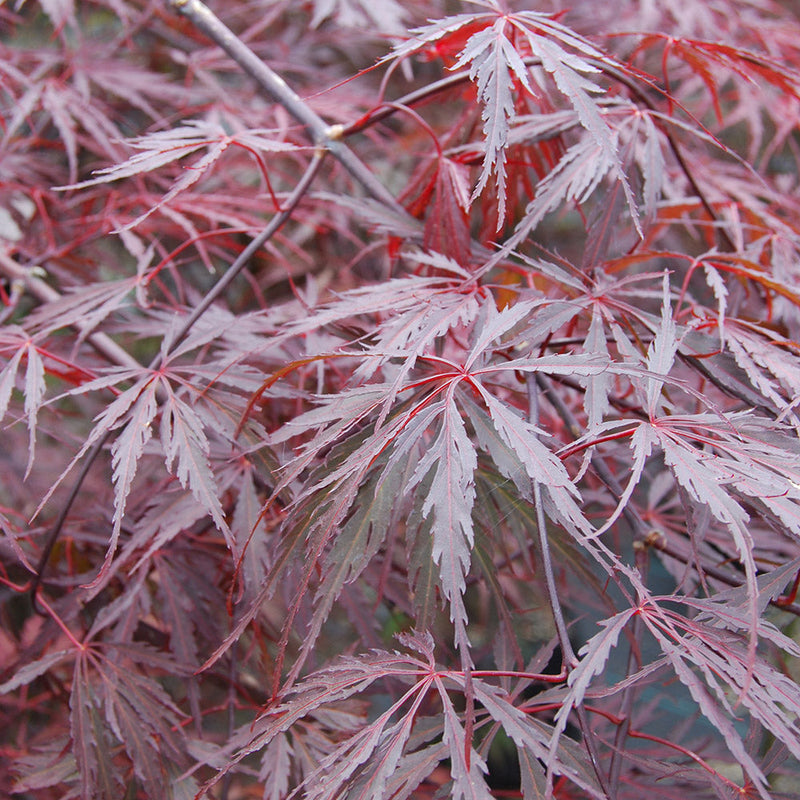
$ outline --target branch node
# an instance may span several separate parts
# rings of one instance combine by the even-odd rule
[[[643,549],[650,547],[654,547],[657,549],[662,550],[666,542],[666,538],[663,532],[657,529],[653,529],[648,532],[643,541],[634,543],[634,548],[638,544]]]
[[[326,139],[330,141],[336,141],[341,140],[345,132],[345,126],[338,123],[327,127],[325,134]]]

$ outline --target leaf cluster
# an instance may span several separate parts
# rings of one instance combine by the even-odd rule
[[[800,786],[800,602],[800,170],[800,19],[791,4],[762,0],[543,3],[364,0],[261,0],[255,3],[44,0],[0,5],[0,615],[0,795],[25,798],[426,798],[786,798]]]

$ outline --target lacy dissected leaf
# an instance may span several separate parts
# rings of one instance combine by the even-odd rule
[[[439,162],[433,182],[432,196],[429,205],[429,211],[425,221],[423,241],[425,248],[452,258],[457,264],[466,264],[470,260],[471,248],[468,213],[470,201],[468,167],[450,158],[441,158]]]
[[[123,790],[123,781],[116,768],[112,752],[112,741],[102,715],[102,700],[90,676],[88,661],[85,657],[79,657],[76,662],[70,699],[70,730],[72,749],[80,777],[81,797],[86,799],[116,796]]]
[[[533,144],[543,141],[555,140],[563,134],[575,128],[580,124],[578,116],[574,109],[564,109],[547,113],[527,114],[518,114],[513,120],[509,131],[508,140],[509,145]]]
[[[795,73],[773,59],[758,53],[717,41],[704,41],[695,39],[670,37],[665,40],[665,78],[669,86],[669,78],[666,72],[667,54],[679,57],[703,82],[713,100],[718,119],[724,118],[722,111],[718,88],[732,72],[748,81],[763,84],[771,84],[784,93],[796,96],[800,95],[800,81]]]
[[[122,392],[96,417],[95,424],[83,445],[44,496],[35,513],[38,513],[56,489],[85,454],[112,431],[124,424],[126,416],[143,393],[152,391],[152,377],[148,374],[142,377],[142,369],[117,368],[109,370],[110,374],[87,382],[68,394],[81,394],[90,391],[116,385],[132,379],[135,384]],[[125,496],[117,495],[121,504],[120,518],[124,511],[124,501],[128,491],[125,491]],[[140,408],[148,416],[151,407],[144,401]],[[132,443],[136,442],[135,428],[128,432]],[[150,436],[140,431],[139,436]],[[118,491],[122,492],[125,487],[121,485]],[[132,480],[133,475],[129,474],[127,479]]]
[[[495,428],[501,439],[514,453],[525,468],[530,478],[550,488],[565,489],[567,494],[577,495],[577,490],[572,483],[563,463],[540,441],[541,432],[525,420],[518,414],[484,389],[481,393]],[[502,469],[502,462],[496,465]]]
[[[308,318],[287,326],[286,335],[295,336],[334,325],[339,322],[368,315],[379,315],[379,320],[372,333],[374,340],[367,352],[374,354],[373,358],[365,358],[354,374],[361,381],[367,380],[385,361],[394,358],[404,358],[403,376],[415,365],[417,357],[428,349],[433,341],[451,330],[470,323],[476,316],[479,306],[474,290],[459,291],[460,285],[469,275],[459,264],[440,254],[410,253],[409,259],[446,273],[445,277],[440,276],[396,278],[380,284],[359,288],[343,294],[341,298],[311,314]],[[403,378],[399,377],[395,382],[398,388]]]
[[[125,513],[127,499],[145,447],[152,435],[151,425],[158,411],[158,405],[156,397],[157,382],[144,377],[133,387],[118,397],[114,404],[107,410],[108,414],[99,420],[93,432],[99,440],[102,431],[109,431],[121,424],[122,417],[128,417],[121,432],[111,447],[112,465],[112,479],[115,491],[115,500],[111,534],[103,565],[92,584],[97,585],[105,578],[116,550]]]
[[[319,558],[324,576],[314,594],[315,609],[305,632],[302,653],[310,653],[331,610],[346,585],[356,580],[379,552],[392,526],[398,524],[402,505],[398,500],[410,478],[413,462],[397,459],[390,468],[382,469],[382,464],[366,478],[365,467],[349,470],[330,492],[310,495],[309,502],[313,507],[308,515],[299,515],[297,529],[290,536],[298,538],[302,534],[309,539],[317,554],[330,539],[335,539],[325,554]],[[307,578],[315,567],[315,559],[310,559],[305,574]],[[340,522],[350,510],[346,521]]]
[[[380,549],[391,525],[396,523],[398,499],[409,478],[409,466],[398,460],[389,468],[373,474],[362,486],[353,505],[353,512],[341,527],[335,544],[325,559],[324,566],[325,579],[319,587],[318,600],[324,599],[326,604],[336,598],[344,585],[352,581],[359,575]]]
[[[783,340],[769,329],[749,323],[729,320],[725,327],[725,343],[728,350],[733,356],[738,366],[745,372],[753,387],[783,411],[788,411],[791,405],[800,394],[800,360],[796,349],[784,346]]]
[[[251,599],[263,581],[264,575],[271,560],[266,528],[261,512],[263,502],[256,489],[254,478],[255,468],[248,462],[243,465],[238,486],[237,499],[230,527],[232,536],[236,544],[234,554],[243,583],[246,598]]]
[[[83,86],[87,81],[96,85],[103,92],[117,97],[139,110],[155,121],[161,118],[159,108],[162,102],[178,105],[182,100],[184,95],[180,88],[176,86],[162,73],[128,61],[123,63],[109,54],[107,46],[94,47],[87,43],[77,54],[73,66],[76,72],[76,82]],[[112,0],[105,5],[111,6],[120,16],[125,16],[125,11],[130,8],[120,0]]]
[[[91,446],[114,429],[122,426],[122,430],[111,446],[112,475],[115,491],[115,502],[110,539],[103,566],[92,584],[97,586],[106,576],[116,550],[127,501],[145,447],[152,437],[152,427],[160,410],[159,434],[167,469],[172,471],[174,465],[176,475],[182,487],[189,489],[194,497],[212,518],[233,549],[234,542],[223,513],[216,482],[208,460],[209,446],[201,419],[189,405],[175,395],[168,381],[155,379],[148,373],[113,401],[98,418],[95,426],[83,447],[60,477],[59,482]],[[107,385],[112,385],[127,377],[138,376],[132,370],[118,370],[114,375],[83,384],[79,391],[84,392]],[[177,527],[167,532],[168,537],[178,532],[183,525],[192,523],[176,517]],[[140,530],[137,545],[145,543]],[[154,546],[151,540],[148,544],[151,552]],[[54,491],[56,484],[50,490],[45,499]],[[162,531],[161,543],[167,540]]]
[[[62,295],[60,299],[40,306],[29,315],[28,322],[42,333],[50,333],[58,329],[76,325],[80,325],[81,337],[85,336],[112,313],[125,306],[125,301],[136,287],[139,281],[138,276],[120,280],[89,284]]]
[[[416,755],[419,750],[407,756],[404,752],[408,747],[412,733],[417,726],[417,719],[409,712],[392,726],[383,731],[380,742],[371,759],[365,764],[357,778],[352,783],[352,797],[379,798],[387,796],[396,797],[394,786],[399,779],[417,783],[433,771],[435,764],[444,759],[446,754],[442,750],[438,750],[438,758],[426,759],[423,763],[427,765],[428,772],[418,777],[409,768],[408,760]],[[423,700],[423,695],[419,694],[419,701]],[[418,709],[412,705],[412,709],[415,713]]]
[[[407,748],[419,746],[419,736],[414,735],[420,722],[419,711],[432,682],[432,642],[429,636],[407,634],[400,637],[403,644],[421,655],[379,651],[355,658],[347,658],[304,679],[293,688],[290,696],[248,730],[243,729],[235,738],[248,741],[235,760],[255,750],[264,748],[265,770],[272,775],[282,774],[280,782],[292,771],[292,762],[300,766],[305,777],[296,788],[309,798],[333,800],[342,796],[382,798],[387,786],[397,781],[400,764],[408,757]],[[398,680],[404,689],[388,708],[367,724],[364,717],[347,713],[347,698],[362,692],[376,681],[382,679]],[[298,740],[294,725],[305,718],[329,725],[338,734],[327,749],[306,752],[305,758],[298,752],[293,752],[288,743]],[[430,759],[428,772],[418,777],[417,782],[426,776],[447,753],[437,749],[438,758]],[[421,735],[423,742],[435,735],[437,727],[434,722],[434,729]]]
[[[97,639],[101,632],[106,631],[106,635],[114,639],[115,643],[119,644],[118,637],[113,631],[126,630],[138,616],[142,603],[146,596],[142,590],[145,576],[141,574],[133,579],[125,591],[109,602],[97,613],[86,635],[86,640]]]
[[[349,431],[357,427],[372,413],[378,408],[387,394],[385,385],[377,384],[345,390],[333,396],[323,396],[318,399],[318,406],[296,417],[270,436],[269,442],[273,445],[309,432],[315,432],[314,437],[302,445],[299,453],[289,464],[294,467],[292,474],[297,474],[308,465],[319,450],[331,446]],[[324,483],[314,485],[317,489],[336,480],[340,474],[326,476]],[[283,478],[282,483],[287,483],[287,479]]]
[[[451,771],[452,781],[449,795],[456,800],[490,800],[492,795],[488,788],[484,776],[488,770],[485,762],[466,738],[465,728],[441,679],[437,679],[436,684],[443,707],[442,713],[444,721],[443,741],[447,747],[451,762]]]
[[[278,549],[256,597],[229,634],[204,666],[214,663],[238,637],[258,612],[261,603],[272,595],[278,580],[283,577],[295,559],[300,559],[302,576],[284,630],[281,647],[286,647],[294,617],[303,601],[312,577],[316,576],[318,564],[348,513],[371,466],[396,436],[405,423],[401,417],[376,432],[369,429],[346,440],[335,450],[334,469],[313,471],[302,489],[297,493]],[[292,461],[285,475],[278,483],[268,503],[272,504],[281,491],[292,484],[313,460],[317,449],[316,445]],[[301,652],[305,655],[296,660],[292,678],[298,674],[304,659],[313,648],[319,627],[325,616],[318,613],[310,633],[305,636]],[[338,580],[343,580],[350,568],[346,564]],[[340,438],[333,435],[331,442]],[[322,431],[321,437],[329,432]]]
[[[700,507],[706,506],[715,518],[725,524],[735,544],[739,558],[744,566],[751,605],[751,649],[755,648],[755,629],[757,622],[757,591],[755,581],[756,569],[753,553],[753,539],[748,527],[749,515],[727,486],[735,482],[735,473],[731,474],[729,466],[723,458],[699,450],[691,441],[675,435],[662,423],[649,429],[648,434],[660,448],[665,462],[693,502]]]
[[[22,359],[26,359],[26,366],[23,386],[24,400],[24,409],[28,430],[28,458],[25,475],[30,473],[34,462],[38,413],[43,403],[46,389],[44,363],[33,339],[23,329],[10,324],[0,337],[0,345],[3,351],[12,350],[13,354],[0,372],[0,421],[6,416]]]
[[[412,595],[412,601],[416,623],[420,628],[426,630],[432,628],[439,602],[438,588],[439,582],[439,573],[433,558],[432,518],[423,518],[420,506],[428,494],[430,477],[420,485],[420,490],[415,500],[415,509],[407,527],[406,549],[408,564],[408,580]],[[413,520],[418,520],[417,525],[413,524]]]
[[[430,776],[438,764],[445,760],[448,756],[447,746],[440,741],[415,750],[401,759],[396,770],[387,782],[386,795],[396,800],[406,800],[419,796],[416,790],[423,781]],[[440,726],[436,726],[430,734],[424,738],[427,742],[441,732]]]
[[[618,160],[592,139],[586,138],[573,145],[566,151],[552,171],[547,174],[537,187],[534,199],[528,204],[524,215],[507,247],[515,245],[537,227],[548,214],[559,208],[565,203],[581,204],[587,200],[598,188],[603,180],[610,175],[615,180],[622,180],[630,208],[636,209],[635,201],[625,179],[616,174]]]
[[[652,440],[660,446],[668,464],[681,484],[695,501],[708,506],[717,519],[735,529],[745,526],[749,516],[736,497],[740,494],[762,503],[780,518],[783,524],[796,534],[800,533],[798,525],[798,457],[790,435],[784,447],[773,445],[767,436],[753,438],[741,421],[732,431],[711,414],[676,420],[661,419],[651,430]],[[699,450],[698,444],[708,446]]]
[[[151,796],[164,791],[164,779],[163,760],[167,758],[177,765],[181,760],[181,730],[178,724],[182,716],[163,689],[154,681],[129,668],[119,668],[110,660],[99,665],[106,720],[115,737],[122,743],[132,763],[134,771]]]
[[[472,35],[466,44],[453,69],[470,64],[470,78],[476,82],[478,94],[484,104],[482,116],[484,121],[485,153],[482,171],[472,195],[472,201],[484,190],[493,170],[495,174],[498,197],[498,230],[503,226],[506,213],[506,187],[505,154],[508,138],[509,120],[514,114],[514,90],[515,79],[533,94],[528,75],[528,69],[506,33],[506,19],[501,17],[491,26]]]
[[[474,473],[477,463],[475,451],[452,393],[448,392],[444,399],[434,405],[430,411],[439,419],[436,437],[418,463],[412,480],[406,491],[420,483],[431,472],[433,477],[421,510],[424,517],[432,519],[431,527],[433,537],[432,556],[440,571],[441,588],[450,605],[451,618],[456,628],[455,643],[466,650],[469,646],[466,631],[468,616],[463,603],[463,595],[474,537],[472,518],[472,507],[475,498]]]
[[[599,69],[573,53],[568,53],[554,40],[558,39],[579,51],[597,58],[603,57],[593,46],[564,27],[538,12],[521,12],[511,18],[511,22],[525,40],[533,55],[538,56],[545,71],[551,74],[560,92],[565,95],[575,110],[582,126],[591,134],[593,157],[598,166],[594,179],[586,169],[588,177],[580,188],[573,180],[570,192],[564,192],[563,198],[577,200],[591,193],[592,184],[616,164],[617,139],[600,113],[591,95],[603,91],[583,75],[599,73]],[[524,65],[508,61],[525,87],[530,90],[526,72],[520,72],[519,67]],[[498,187],[501,192],[500,205],[501,222],[504,214],[503,195],[505,186],[498,172]],[[506,144],[508,125],[503,119],[502,146]],[[635,208],[624,178],[620,178],[626,189],[631,209]],[[479,93],[483,96],[487,94],[478,82]],[[552,206],[555,201],[551,198],[545,205]],[[495,113],[492,118],[500,120],[500,113]],[[528,208],[528,215],[533,217],[533,209]],[[487,144],[492,145],[487,130]],[[498,91],[494,91],[495,96],[504,96]],[[477,189],[482,188],[480,181]]]
[[[160,437],[168,470],[172,471],[174,463],[176,476],[184,488],[188,487],[196,499],[211,516],[218,528],[225,536],[231,549],[236,546],[224,516],[215,479],[208,460],[209,445],[200,416],[185,402],[170,391],[161,409]]]
[[[62,662],[71,658],[74,654],[73,650],[68,649],[54,652],[23,665],[16,669],[11,677],[0,686],[0,694],[6,694],[26,685],[47,672],[53,667]]]
[[[524,467],[529,478],[541,486],[547,498],[553,501],[548,506],[548,513],[570,529],[579,531],[586,535],[592,535],[594,531],[578,504],[579,493],[560,459],[540,441],[541,432],[483,388],[480,384],[476,384],[486,405],[494,427],[504,444],[511,449]],[[513,466],[508,477],[515,481],[519,479]],[[496,464],[500,470],[509,468],[503,460]]]
[[[717,311],[720,336],[724,343],[725,337],[725,322],[729,292],[722,275],[712,264],[706,261],[703,265],[706,281],[709,286],[712,290],[717,301]]]
[[[604,673],[611,651],[616,645],[625,626],[636,612],[636,609],[627,609],[600,623],[602,630],[586,642],[578,653],[580,660],[578,664],[570,673],[568,679],[569,690],[555,717],[556,724],[549,745],[551,758],[557,753],[560,739],[572,710],[581,704],[594,677]],[[548,768],[553,769],[554,763]]]
[[[729,626],[729,630],[740,631],[747,630],[742,625],[743,616],[742,611],[749,602],[744,587],[738,587],[717,592],[712,600],[689,598],[682,598],[682,602],[703,609],[721,625]],[[776,600],[791,579],[795,577],[800,566],[800,556],[759,575],[757,580],[758,590],[758,604],[760,612],[764,612],[771,601]],[[798,645],[779,631],[767,620],[761,617],[758,630],[759,636],[769,639],[788,652],[792,652]]]
[[[588,41],[547,14],[533,11],[522,11],[510,17],[512,23],[524,37],[532,53],[540,58],[545,71],[552,76],[558,89],[568,100],[576,112],[581,123],[604,152],[615,153],[616,145],[592,95],[604,92],[602,88],[583,76],[596,75],[601,71],[599,67],[587,61],[586,57],[610,64],[611,60]],[[575,52],[567,52],[561,45],[565,45]]]
[[[191,528],[207,514],[191,493],[175,489],[161,492],[155,497],[150,498],[151,502],[144,513],[137,517],[135,529],[122,545],[118,559],[120,563],[132,564],[131,570],[140,569],[155,554],[183,532]]]
[[[666,376],[670,373],[679,344],[677,337],[677,329],[671,311],[669,299],[669,286],[666,273],[662,281],[663,300],[660,326],[652,343],[649,348],[646,361],[648,370],[655,375]],[[658,401],[664,382],[658,379],[654,379],[647,382],[647,407],[650,414],[656,415],[659,405]]]
[[[425,488],[418,511],[426,522],[425,527],[411,526],[417,538],[423,529],[432,536],[430,556],[439,569],[439,582],[456,626],[456,642],[466,648],[465,613],[462,599],[473,540],[471,510],[474,499],[474,476],[477,460],[453,392],[461,378],[454,374],[443,399],[425,398],[390,416],[388,423],[367,436],[341,463],[332,462],[322,480],[313,475],[302,496],[309,498],[327,487],[335,488],[335,495],[326,490],[325,500],[314,499],[315,513],[302,523],[306,536],[321,536],[320,542],[326,542],[351,502],[366,470],[390,443],[391,453],[377,480],[369,478],[370,493],[379,501],[388,488],[395,496]],[[540,432],[528,424],[479,383],[473,381],[489,410],[495,432],[494,437],[483,435],[483,443],[516,482],[525,473],[545,487],[554,517],[590,535],[592,529],[583,517],[575,500],[577,492],[561,461],[539,440]],[[324,397],[320,406],[301,415],[271,439],[274,444],[297,433],[317,429],[316,435],[303,446],[284,482],[309,464],[316,452],[335,443],[359,421],[373,415],[387,389],[379,384],[346,391],[332,397]],[[319,597],[326,598],[322,608],[328,609],[348,574],[362,570],[362,547],[371,548],[369,534],[376,521],[362,499],[350,519],[353,524],[342,529],[327,561],[329,578],[322,582]],[[481,322],[463,367],[488,378],[496,373],[496,367],[473,368],[476,361],[482,360],[494,342],[500,341],[527,317],[533,305],[523,302],[498,313],[491,302],[481,304]],[[503,369],[541,370],[583,375],[600,373],[606,366],[606,360],[582,355],[516,359]],[[412,580],[419,576],[423,586],[421,607],[430,615],[430,569],[414,557]],[[401,479],[401,463],[422,443],[423,456],[414,455],[414,475]],[[381,513],[383,530],[397,505],[388,501]],[[317,613],[307,641],[315,641],[321,620]]]
[[[12,354],[0,372],[0,420],[4,419],[10,403],[12,392],[15,386],[18,368],[27,350],[29,338],[24,330],[17,326],[7,325],[3,333],[3,351],[4,357],[10,350]]]
[[[432,665],[416,656],[395,652],[378,651],[358,658],[344,658],[337,663],[311,674],[295,685],[281,703],[265,712],[259,719],[237,731],[230,741],[236,749],[236,757],[229,767],[251,753],[259,751],[279,735],[288,731],[300,720],[326,706],[330,706],[364,692],[375,682],[388,677],[414,682],[418,676],[428,673]],[[387,724],[389,717],[385,717],[379,727]]]
[[[530,477],[524,463],[514,450],[499,433],[489,414],[467,396],[461,396],[460,405],[470,423],[472,430],[481,449],[490,456],[500,476],[513,482],[516,497],[520,496],[527,499],[532,497],[530,489]],[[501,502],[511,498],[505,497],[494,498],[495,502]],[[495,490],[501,491],[499,484]]]
[[[334,800],[342,796],[343,789],[358,774],[357,788],[367,797],[381,797],[388,778],[394,771],[406,745],[415,722],[415,716],[424,698],[424,692],[415,686],[375,720],[350,738],[322,762],[317,770],[307,778],[308,786],[305,795],[309,800]],[[396,724],[389,726],[391,720],[412,695],[416,695],[411,706]]]
[[[407,12],[403,5],[394,0],[313,0],[314,12],[311,24],[316,27],[329,18],[333,18],[340,26],[377,31],[383,34],[404,34],[407,28],[404,22]]]
[[[487,359],[490,351],[490,345],[499,341],[531,316],[537,304],[531,301],[521,300],[514,304],[498,311],[493,298],[480,302],[480,314],[473,329],[471,347],[464,360],[464,370],[473,371],[476,364],[480,364]]]
[[[442,304],[437,301],[438,294],[431,295],[430,302],[420,305],[417,297],[408,297],[416,302],[405,312],[399,309],[380,330],[380,336],[373,356],[365,358],[353,377],[360,379],[372,375],[382,362],[397,356],[404,358],[403,367],[396,371],[390,384],[371,384],[343,390],[335,395],[318,397],[318,407],[299,415],[270,437],[270,443],[276,444],[307,432],[316,431],[316,435],[302,446],[292,465],[291,475],[296,475],[311,462],[316,453],[340,439],[342,435],[358,426],[376,411],[380,410],[378,431],[369,441],[370,447],[357,456],[361,464],[368,464],[406,424],[407,417],[394,418],[389,431],[380,430],[391,410],[392,406],[419,354],[428,348],[430,343],[454,327],[470,322],[478,312],[479,306],[474,296],[442,292]],[[352,469],[352,460],[340,468],[330,471],[324,483],[314,485],[317,489],[340,478]],[[327,320],[332,312],[324,312],[323,319]],[[290,480],[284,477],[282,484]],[[410,442],[406,431],[405,440]],[[334,313],[343,313],[339,308]]]
[[[474,497],[473,474],[477,460],[453,396],[454,383],[443,400],[432,400],[428,397],[394,415],[377,431],[366,433],[356,450],[330,469],[320,481],[311,480],[303,495],[313,499],[315,510],[301,528],[319,550],[329,538],[355,500],[368,470],[390,444],[391,450],[385,465],[379,468],[374,490],[377,503],[355,508],[350,521],[342,530],[347,536],[333,547],[340,557],[333,571],[331,589],[335,590],[355,568],[355,575],[364,567],[361,554],[352,552],[350,536],[371,537],[363,541],[378,547],[403,497],[424,487],[425,493],[416,505],[424,523],[413,520],[411,529],[430,531],[430,555],[439,568],[439,584],[450,605],[451,617],[456,624],[456,641],[460,647],[468,648],[464,625],[467,616],[462,596],[472,543],[471,503]],[[325,501],[320,503],[313,494],[328,486]],[[312,641],[322,619],[315,616],[315,625],[307,642]],[[373,516],[379,512],[380,528],[373,532],[377,520]],[[429,576],[428,564],[422,573]]]
[[[293,145],[281,140],[269,138],[267,130],[252,130],[230,135],[221,124],[209,121],[189,120],[184,125],[132,139],[127,143],[133,148],[141,151],[124,162],[98,171],[98,177],[57,188],[75,190],[134,176],[153,171],[204,148],[207,152],[191,165],[166,193],[145,212],[123,226],[120,230],[128,230],[135,227],[156,210],[193,185],[214,165],[231,145],[237,144],[256,151],[269,152],[293,150]]]
[[[479,678],[471,678],[475,699],[501,727],[517,747],[538,769],[530,765],[532,774],[545,778],[539,762],[544,762],[556,773],[567,776],[592,796],[603,797],[602,792],[587,755],[573,743],[562,740],[556,752],[549,752],[554,727],[538,720],[532,715],[526,714],[513,703],[503,690]]]
[[[88,133],[91,144],[107,158],[117,158],[119,149],[115,143],[122,137],[117,125],[98,104],[88,103],[85,92],[56,77],[30,84],[15,106],[6,131],[6,138],[19,129],[37,110],[41,112],[41,116],[49,120],[58,132],[59,138],[67,159],[69,181],[75,182],[77,176],[79,151],[83,132]]]
[[[20,757],[16,765],[18,776],[13,785],[13,792],[35,792],[50,788],[61,790],[67,786],[75,787],[79,780],[75,759],[69,751],[69,740],[67,736],[52,737],[45,745],[36,748]],[[73,788],[73,796],[79,791]]]
[[[474,27],[484,28],[491,23],[495,15],[491,14],[472,14],[466,13],[446,17],[421,27],[415,28],[410,31],[412,35],[408,40],[396,46],[391,54],[383,58],[382,63],[397,58],[404,58],[413,53],[417,52],[434,43],[440,43],[452,40],[459,42],[464,41],[456,35],[461,33],[463,28],[470,30]],[[481,3],[485,6],[491,6],[491,3]]]
[[[661,136],[651,114],[642,112],[641,108],[636,108],[630,119],[633,129],[630,134],[633,139],[633,158],[638,165],[641,173],[643,183],[642,196],[642,206],[643,215],[646,220],[652,219],[656,212],[658,201],[662,194],[666,177],[666,164],[662,150]]]
[[[597,159],[606,164],[605,173],[616,160],[617,141],[599,111],[592,96],[604,90],[585,76],[599,73],[599,68],[586,60],[585,56],[610,62],[595,46],[546,14],[531,10],[494,17],[488,14],[453,16],[413,31],[414,36],[395,50],[393,57],[402,57],[424,47],[456,35],[462,28],[480,26],[466,42],[452,70],[469,65],[469,78],[476,83],[478,95],[483,104],[484,138],[484,159],[482,171],[473,194],[473,200],[482,192],[494,171],[497,194],[498,230],[503,226],[506,213],[506,177],[505,164],[510,125],[515,113],[515,89],[517,84],[535,97],[547,87],[533,85],[530,71],[523,58],[523,53],[538,58],[545,72],[551,76],[558,90],[572,105],[582,126],[588,131],[594,144]]]
[[[136,775],[151,794],[173,799],[172,786],[166,783],[165,761],[169,761],[175,765],[183,762],[182,730],[180,726],[181,714],[162,687],[139,671],[128,658],[140,656],[146,663],[151,657],[144,646],[120,647],[103,652],[103,647],[92,645],[77,653],[70,699],[70,728],[72,749],[80,779],[80,796],[88,798],[103,798],[119,792],[129,776],[123,759],[118,758],[121,744]]]
[[[744,587],[733,590],[716,593],[714,600],[697,599],[690,597],[681,598],[682,603],[701,612],[695,619],[710,628],[723,628],[738,634],[745,634],[749,632],[750,620],[748,604],[749,600]],[[764,619],[759,619],[757,633],[760,639],[771,643],[793,657],[800,655],[800,648],[794,640],[782,633],[770,622]],[[783,569],[774,571],[782,573],[784,583],[796,575],[797,559],[793,559],[789,573]],[[769,593],[759,591],[760,606],[766,606],[769,599]],[[727,600],[738,600],[738,606],[731,606]],[[759,576],[759,590],[763,585],[762,578],[771,576]],[[791,691],[787,697],[793,696]]]
[[[777,411],[766,399],[767,392],[762,392],[753,388],[755,379],[759,383],[765,379],[762,373],[757,379],[749,377],[746,371],[739,366],[731,352],[720,352],[720,336],[711,336],[690,330],[683,334],[678,354],[691,360],[694,367],[705,375],[711,376],[715,385],[728,395],[743,399],[752,407],[773,416]],[[735,351],[739,347],[735,343],[730,346],[729,351]]]
[[[769,728],[796,757],[800,751],[796,719],[800,705],[800,691],[795,683],[759,657],[754,661],[742,639],[716,627],[708,627],[698,620],[688,620],[673,614],[668,620],[648,607],[642,617],[658,641],[680,680],[687,686],[702,712],[722,735],[725,743],[764,798],[768,798],[768,785],[765,777],[733,724],[734,711],[730,703],[731,697],[747,708],[751,715]]]
[[[612,386],[612,375],[608,372],[602,372],[596,375],[591,375],[586,378],[585,408],[587,416],[587,427],[589,431],[600,425],[610,408],[609,396]],[[603,358],[610,359],[609,353],[606,341],[606,332],[601,311],[596,305],[592,313],[591,322],[584,343],[584,350],[590,354],[596,354]]]
[[[36,420],[45,394],[44,375],[44,365],[37,349],[31,341],[26,348],[28,364],[25,370],[25,413],[28,419],[28,465],[26,469],[27,474],[33,465],[36,442]]]
[[[287,736],[281,733],[269,742],[262,753],[259,774],[259,779],[265,786],[264,800],[281,800],[290,793],[291,761],[294,754]]]
[[[401,355],[411,347],[416,354],[428,346],[432,339],[459,324],[466,324],[474,315],[477,309],[473,292],[454,291],[469,275],[460,265],[440,254],[409,254],[412,260],[446,271],[447,275],[395,278],[379,284],[360,287],[346,293],[328,305],[316,310],[305,319],[298,320],[286,326],[285,336],[296,336],[328,327],[345,320],[351,321],[366,315],[387,315],[378,325],[379,344],[375,349],[385,358]]]
[[[388,411],[388,404],[393,401],[419,358],[429,351],[436,340],[444,336],[449,332],[471,324],[479,312],[481,304],[473,291],[451,292],[427,298],[427,302],[422,303],[416,302],[408,312],[394,315],[379,327],[375,350],[376,358],[366,360],[356,372],[357,378],[366,379],[382,363],[391,358],[402,358],[403,362],[401,369],[397,370],[384,402],[384,416]],[[438,261],[443,259],[435,255],[431,258]],[[421,263],[426,262],[419,256]]]

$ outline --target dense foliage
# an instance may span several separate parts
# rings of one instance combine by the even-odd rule
[[[208,9],[197,0],[22,0],[0,4],[0,616],[0,794],[23,798],[425,798],[781,798],[800,794],[800,647],[796,642],[800,572],[800,17],[795,3],[770,0],[507,0],[215,0]]]

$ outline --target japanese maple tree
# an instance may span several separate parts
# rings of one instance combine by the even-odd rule
[[[795,3],[772,0],[541,0],[248,0],[16,0],[0,4],[0,668],[0,795],[23,798],[221,798],[397,800],[404,798],[791,798],[800,794],[800,437],[800,13]]]

